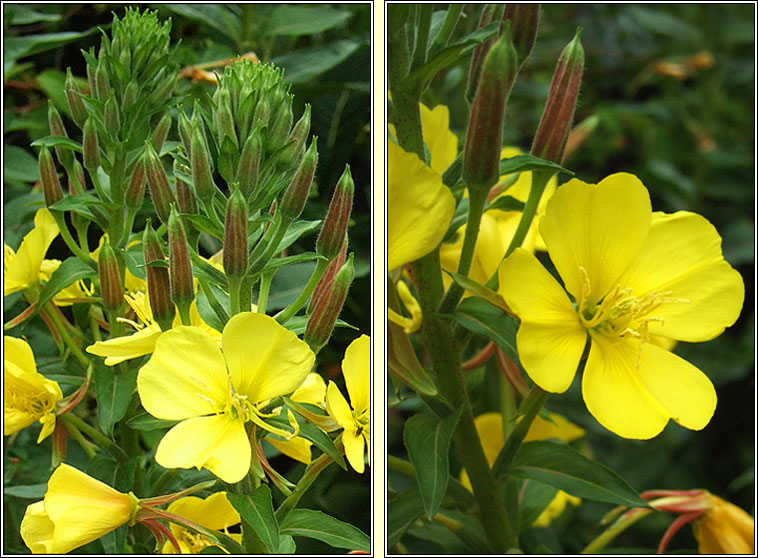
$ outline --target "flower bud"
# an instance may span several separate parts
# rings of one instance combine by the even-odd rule
[[[100,163],[100,158],[98,136],[97,127],[93,117],[88,117],[84,125],[83,134],[83,159],[84,167],[89,171],[95,173]]]
[[[109,241],[106,241],[101,248],[98,257],[100,288],[104,309],[111,311],[116,311],[121,307],[123,300],[123,284],[117,256]]]
[[[52,102],[53,101],[48,101],[48,121],[51,135],[67,138],[68,136],[60,114]],[[73,162],[74,158],[73,154],[69,148],[65,147],[55,147],[56,156],[64,168],[69,168]]]
[[[223,266],[227,277],[243,277],[247,269],[248,261],[247,228],[247,203],[238,186],[233,185],[233,191],[227,202],[224,231],[223,256]]]
[[[330,260],[338,254],[344,242],[349,222],[354,192],[354,185],[348,164],[345,169],[336,187],[316,243],[316,252]]]
[[[44,199],[47,207],[49,207],[63,198],[63,192],[53,160],[49,150],[46,146],[42,146],[39,156],[39,169]]]
[[[150,142],[157,153],[159,153],[170,130],[172,121],[170,113],[167,112],[159,121],[151,135]]]
[[[293,222],[302,213],[309,194],[318,159],[318,154],[316,146],[318,138],[314,138],[299,167],[296,173],[282,198],[280,208],[283,216]]]
[[[530,54],[535,44],[539,23],[540,15],[540,4],[515,4],[507,3],[505,8],[502,19],[510,22],[513,43],[517,53],[520,67],[521,67]]]
[[[139,87],[136,81],[132,79],[127,85],[124,92],[122,102],[122,108],[124,113],[129,113],[135,104],[137,100],[139,92]]]
[[[309,315],[303,339],[312,349],[315,354],[328,342],[343,306],[354,276],[353,254],[351,253],[346,262],[335,276],[331,293],[322,295],[314,305],[313,312]]]
[[[270,128],[268,138],[273,150],[278,149],[286,144],[291,130],[293,118],[291,96],[288,94],[284,101],[280,106],[276,113]]]
[[[158,323],[162,331],[166,331],[172,327],[175,314],[175,307],[171,300],[170,289],[169,271],[166,267],[153,266],[149,263],[157,261],[161,262],[166,261],[160,240],[152,228],[150,221],[148,220],[143,236],[143,245],[149,303],[153,317]]]
[[[86,189],[85,186],[85,176],[84,169],[78,159],[74,158],[72,172],[69,176],[68,186],[70,195],[84,194]]]
[[[87,58],[87,65],[86,70],[89,89],[90,96],[96,97],[96,80],[95,75],[97,63],[97,59],[94,52],[94,47],[91,47],[90,52],[89,50],[90,57]]]
[[[191,158],[192,127],[190,120],[185,113],[181,106],[177,109],[178,115],[178,126],[177,126],[182,144],[189,158]]]
[[[171,300],[180,308],[184,307],[188,308],[194,299],[194,291],[192,269],[188,244],[183,224],[177,210],[172,207],[170,213],[168,225],[170,285]]]
[[[466,98],[470,104],[475,95],[479,81],[482,65],[486,55],[497,37],[492,37],[482,42],[474,49],[470,65],[466,93]],[[483,7],[477,29],[480,29],[491,23],[496,19],[498,11],[503,7],[492,4],[487,4]]]
[[[343,265],[347,254],[348,238],[346,234],[341,248],[337,256],[330,261],[324,273],[318,282],[309,301],[306,313],[310,314],[321,296],[327,295],[331,292],[335,275]]]
[[[170,213],[172,204],[176,203],[174,195],[170,188],[167,175],[163,166],[155,151],[150,143],[146,141],[145,165],[146,176],[151,197],[155,206],[156,212],[163,223],[168,223]]]
[[[255,119],[260,122],[261,122],[261,126],[268,126],[270,118],[270,105],[268,100],[265,96],[261,99],[260,99],[256,107],[255,114]]]
[[[182,213],[189,214],[198,214],[198,207],[196,199],[188,183],[179,177],[179,172],[189,175],[190,171],[185,165],[180,165],[175,159],[173,169],[174,173],[175,187],[178,210]]]
[[[306,103],[303,114],[291,131],[288,138],[289,144],[282,153],[281,158],[282,163],[287,166],[295,166],[299,164],[302,153],[302,149],[304,145],[310,130],[311,116],[311,105]]]
[[[234,124],[234,120],[231,109],[231,97],[228,89],[217,89],[219,94],[217,104],[217,108],[214,113],[214,117],[219,147],[223,144],[224,137],[229,136],[232,140],[235,146],[239,146]]]
[[[120,111],[115,98],[115,94],[111,93],[106,101],[104,109],[104,116],[106,129],[112,138],[117,138],[120,127]]]
[[[578,29],[573,39],[564,49],[558,61],[552,81],[548,98],[534,141],[531,152],[535,156],[560,164],[563,159],[567,140],[574,114],[581,83],[584,59],[583,49],[580,40],[581,29]]]
[[[260,130],[256,129],[248,138],[243,147],[238,166],[236,177],[240,187],[242,194],[247,200],[255,197],[261,158],[262,147]]]
[[[148,104],[155,107],[158,107],[167,101],[170,97],[176,85],[178,78],[178,74],[173,74],[175,75],[165,77],[163,81],[151,94],[148,98]]]
[[[105,102],[107,99],[111,90],[104,59],[101,59],[98,64],[95,73],[95,90],[90,93],[99,100]]]
[[[145,153],[136,161],[125,195],[125,204],[128,209],[135,211],[141,207],[144,198],[146,179],[146,170]]]
[[[195,124],[193,127],[191,143],[191,152],[190,156],[193,182],[195,193],[199,199],[210,200],[216,187],[211,174],[210,156],[199,126]]]
[[[87,112],[79,89],[69,68],[68,67],[65,83],[65,92],[72,118],[79,128],[82,128],[87,118]]]
[[[486,55],[482,68],[479,82],[470,113],[463,159],[463,175],[467,188],[488,190],[499,179],[499,164],[502,146],[502,138],[506,104],[512,86],[518,71],[517,55],[510,38],[510,32],[507,22],[502,35]]]

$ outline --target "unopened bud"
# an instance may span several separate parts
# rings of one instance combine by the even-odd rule
[[[48,122],[51,135],[67,138],[68,136],[60,114],[52,102],[53,101],[48,101]],[[73,162],[74,158],[73,154],[69,148],[65,147],[55,147],[56,156],[63,166],[68,169]]]
[[[105,104],[104,113],[104,117],[107,131],[113,138],[117,138],[120,127],[120,111],[113,93],[112,92]]]
[[[470,104],[475,95],[479,81],[482,66],[486,55],[497,38],[494,36],[483,41],[474,49],[469,69],[468,80],[466,92],[466,98]],[[478,30],[495,21],[498,12],[503,7],[492,4],[484,4],[477,27]]]
[[[177,205],[180,212],[186,214],[198,214],[198,207],[196,199],[188,183],[179,176],[179,172],[189,175],[190,171],[186,166],[180,165],[175,160],[173,169],[174,173],[175,186]]]
[[[351,253],[346,262],[335,276],[330,294],[321,296],[314,306],[313,312],[309,315],[303,339],[316,354],[328,342],[343,306],[354,277],[353,254]]]
[[[84,169],[78,159],[74,158],[72,172],[69,176],[68,186],[70,195],[85,194],[85,176]]]
[[[188,157],[191,157],[192,128],[192,124],[180,105],[178,108],[178,129],[181,140]]]
[[[236,176],[238,182],[243,195],[247,200],[255,196],[261,159],[261,153],[262,149],[261,140],[261,135],[257,128],[244,144],[240,158]]]
[[[67,70],[67,74],[64,87],[67,100],[72,117],[72,118],[79,128],[82,128],[87,118],[87,111],[84,105],[84,102],[81,96],[81,92],[78,87],[69,68]]]
[[[530,55],[535,43],[539,24],[540,14],[540,4],[512,4],[508,3],[505,8],[502,19],[510,22],[513,43],[517,53],[520,67]]]
[[[100,163],[100,158],[98,136],[97,127],[93,117],[88,117],[85,123],[83,133],[83,162],[86,169],[91,172],[95,172]]]
[[[268,126],[270,118],[270,107],[268,99],[264,97],[258,101],[255,111],[255,120],[261,122],[261,126]]]
[[[286,144],[291,130],[293,118],[291,96],[287,95],[284,102],[280,106],[271,125],[268,138],[271,144],[272,150],[278,149]]]
[[[91,93],[99,100],[105,102],[109,96],[110,88],[107,72],[104,60],[101,59],[97,66],[95,73],[95,90]]]
[[[43,145],[39,155],[39,169],[44,199],[47,207],[49,207],[63,198],[63,190],[50,152],[47,146]]]
[[[150,193],[157,214],[163,223],[168,223],[172,204],[177,203],[173,194],[170,188],[168,178],[163,165],[149,142],[146,142],[145,165],[146,175]]]
[[[176,209],[171,207],[168,227],[169,249],[170,289],[171,299],[180,309],[184,307],[188,309],[194,299],[194,291],[192,269],[188,244],[183,224]]]
[[[490,49],[485,58],[481,71],[479,83],[470,113],[463,159],[463,175],[466,186],[470,189],[489,190],[499,179],[499,164],[502,146],[502,138],[506,104],[512,86],[518,71],[517,55],[510,38],[510,31],[506,22],[502,36]]]
[[[283,216],[293,222],[302,212],[307,200],[317,164],[318,154],[316,146],[318,138],[314,138],[299,167],[283,196],[280,207]]]
[[[127,85],[125,89],[122,101],[122,108],[125,113],[129,113],[135,104],[137,100],[139,91],[139,87],[136,81],[132,80]]]
[[[148,104],[157,107],[166,102],[170,97],[175,87],[178,78],[178,74],[164,78],[164,81],[152,93],[148,98]]]
[[[190,157],[193,182],[195,192],[199,199],[210,200],[216,187],[211,174],[210,156],[207,149],[205,142],[202,136],[203,133],[198,125],[194,125],[191,143],[191,153]]]
[[[547,102],[534,141],[531,152],[535,156],[560,164],[563,160],[568,135],[572,124],[581,82],[584,60],[584,54],[580,39],[581,29],[578,29],[573,39],[564,49],[558,61],[552,80]]]
[[[121,307],[123,300],[123,284],[117,256],[109,241],[106,241],[101,248],[98,255],[99,276],[101,293],[104,307],[106,310],[115,311]]]
[[[347,234],[343,241],[342,246],[337,256],[330,261],[324,273],[318,282],[309,301],[306,314],[310,314],[321,296],[328,295],[331,291],[335,275],[343,265],[347,254],[348,240]]]
[[[224,137],[229,135],[235,146],[239,146],[234,124],[234,120],[231,109],[231,97],[230,92],[226,89],[218,89],[219,94],[217,102],[217,108],[214,114],[219,146],[223,144]]]
[[[354,191],[354,185],[348,164],[345,169],[336,187],[316,243],[316,252],[330,260],[338,254],[344,242],[349,222],[352,207]]]
[[[144,198],[146,179],[146,170],[145,153],[136,161],[125,195],[125,204],[127,208],[136,211],[141,207]]]
[[[157,153],[159,153],[170,130],[172,121],[170,113],[166,112],[160,120],[151,135],[150,142]]]
[[[224,231],[223,254],[223,263],[224,271],[228,277],[242,277],[246,273],[248,262],[247,225],[246,201],[238,186],[233,185],[233,191],[227,202]]]
[[[293,128],[288,138],[289,144],[282,153],[281,160],[284,165],[295,166],[300,162],[299,158],[302,154],[302,150],[310,130],[311,116],[311,108],[310,104],[306,104],[303,114]]]
[[[175,308],[171,298],[169,272],[167,268],[150,264],[154,262],[164,262],[165,258],[161,243],[148,220],[143,236],[143,245],[149,303],[153,317],[164,332],[171,328],[175,314]]]

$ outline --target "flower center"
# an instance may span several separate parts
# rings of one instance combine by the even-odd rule
[[[24,394],[18,393],[12,390],[6,390],[5,395],[6,400],[5,405],[6,407],[20,410],[38,419],[54,408],[56,403],[54,395],[47,391],[43,391],[33,394]]]
[[[353,417],[355,422],[355,426],[357,431],[356,434],[359,435],[370,436],[370,411],[367,409],[358,415],[353,412]]]

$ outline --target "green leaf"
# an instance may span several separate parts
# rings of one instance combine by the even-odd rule
[[[6,20],[6,25],[27,25],[44,21],[52,22],[61,20],[61,14],[50,14],[35,11],[32,7],[19,4],[5,4],[3,13]]]
[[[93,28],[83,32],[72,32],[50,33],[35,35],[25,35],[17,37],[4,37],[4,73],[8,71],[18,59],[35,54],[56,48],[97,32],[97,28]]]
[[[279,5],[272,12],[265,33],[270,36],[295,36],[310,35],[322,32],[345,23],[350,19],[350,12],[336,9],[323,5],[310,6],[294,5]]]
[[[294,301],[307,283],[316,265],[311,262],[304,262],[291,265],[277,272],[272,281],[271,290],[272,295],[269,298],[267,307],[269,311],[277,310],[285,307]]]
[[[503,297],[497,292],[490,289],[466,276],[451,272],[445,270],[453,279],[457,284],[474,295],[501,310],[508,312],[510,311]]]
[[[39,500],[43,499],[47,490],[47,483],[17,486],[10,486],[4,487],[3,492],[6,496],[10,496],[20,498]]]
[[[271,61],[276,65],[285,68],[284,80],[292,84],[300,84],[312,81],[322,74],[344,61],[361,47],[361,43],[349,40],[339,40],[320,46],[296,50],[275,58]]]
[[[267,485],[262,484],[249,495],[228,493],[227,497],[232,504],[239,513],[242,519],[250,525],[263,542],[270,553],[275,552],[279,545],[279,527],[274,514],[271,491]]]
[[[55,270],[48,281],[40,291],[37,308],[34,314],[63,289],[76,282],[82,279],[96,276],[97,272],[92,267],[75,257],[70,257],[62,262],[60,266]]]
[[[82,152],[82,145],[78,142],[62,136],[56,136],[50,135],[34,141],[30,145],[34,147],[39,147],[46,146],[50,148],[60,146],[68,147],[80,153]]]
[[[276,254],[282,252],[294,243],[298,239],[305,234],[316,230],[320,225],[322,221],[320,220],[313,221],[297,221],[289,226],[285,234],[276,250]]]
[[[409,458],[413,465],[416,472],[418,484],[427,517],[431,519],[437,512],[445,494],[449,478],[449,450],[453,434],[462,412],[462,407],[453,414],[441,420],[418,414],[411,417],[406,421],[404,431],[404,443],[408,451]]]
[[[307,537],[319,540],[333,547],[370,552],[370,540],[367,535],[354,526],[318,511],[300,508],[292,510],[281,525],[281,534],[286,535]]]
[[[231,11],[228,7],[218,4],[165,4],[164,8],[189,19],[197,22],[203,26],[211,28],[221,34],[216,37],[224,38],[229,37],[235,42],[239,41],[242,35],[242,25],[239,17]]]
[[[125,415],[133,394],[136,389],[137,370],[133,369],[119,372],[117,368],[96,364],[94,368],[94,376],[97,398],[99,423],[102,430],[107,436],[111,436],[113,431],[113,425]]]
[[[266,273],[277,270],[292,264],[307,262],[311,262],[316,260],[325,259],[325,257],[313,252],[304,252],[294,255],[271,259],[261,271],[250,276],[251,278],[255,278]]]
[[[500,161],[500,176],[520,172],[539,170],[543,170],[557,172],[563,172],[573,176],[573,172],[553,162],[528,154],[519,155],[506,159]]]
[[[521,531],[529,528],[555,497],[558,491],[556,487],[533,480],[525,480],[521,494],[519,512],[519,522]]]
[[[418,487],[415,487],[402,493],[392,500],[388,501],[387,508],[387,544],[388,548],[393,546],[399,541],[414,522],[424,514],[424,508]]]
[[[77,195],[69,195],[52,205],[50,208],[61,211],[76,211],[92,205],[97,206],[112,206],[115,204],[108,204],[102,201],[98,198],[89,194],[81,194]]]
[[[648,505],[630,485],[618,474],[604,465],[592,460],[565,444],[546,441],[533,441],[522,445],[508,473],[521,478],[533,479],[551,485],[577,497],[631,507],[648,507]]]
[[[313,424],[304,420],[300,426],[300,436],[312,442],[320,449],[334,460],[343,470],[347,470],[343,455],[337,449],[329,436]]]
[[[7,181],[18,181],[32,183],[40,181],[39,166],[37,159],[27,151],[19,147],[11,145],[5,145],[3,149],[4,161],[4,179]]]
[[[501,196],[496,199],[486,207],[485,211],[493,210],[514,211],[523,211],[525,203],[511,196],[505,195],[507,196]]]
[[[146,431],[150,431],[169,428],[177,424],[180,421],[172,420],[158,419],[146,412],[143,412],[129,419],[126,423],[132,430]]]
[[[276,551],[276,554],[295,554],[296,546],[294,540],[291,536],[279,536],[279,545]]]
[[[495,342],[513,362],[520,363],[516,346],[516,335],[518,328],[518,321],[481,299],[473,298],[467,298],[461,302],[452,317],[458,324],[472,332],[483,336]]]
[[[224,234],[223,227],[206,216],[198,214],[189,214],[183,213],[181,215],[182,219],[188,221],[199,231],[207,233],[223,242]]]

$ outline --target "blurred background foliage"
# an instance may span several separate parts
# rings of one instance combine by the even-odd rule
[[[175,96],[184,98],[184,106],[192,108],[193,100],[213,92],[214,87],[196,69],[222,74],[224,59],[252,52],[262,62],[271,62],[285,69],[284,80],[292,85],[294,119],[299,119],[305,103],[312,105],[311,134],[318,137],[319,163],[309,202],[301,218],[308,220],[322,219],[346,162],[350,165],[356,188],[350,231],[349,251],[355,252],[356,277],[340,318],[357,329],[337,327],[330,343],[319,354],[318,371],[342,385],[340,367],[346,346],[355,338],[371,331],[370,237],[371,167],[370,145],[371,83],[371,12],[369,3],[356,4],[141,4],[139,8],[157,10],[160,20],[172,18],[172,46],[180,43],[175,55],[185,74],[176,87]],[[100,28],[108,30],[114,14],[123,17],[123,4],[76,4],[4,4],[4,108],[4,145],[3,234],[5,243],[17,248],[24,234],[31,230],[34,212],[43,205],[36,151],[28,144],[48,134],[47,102],[50,98],[63,115],[70,135],[74,129],[62,87],[68,66],[86,88],[86,65],[80,50],[100,46]],[[49,475],[49,440],[38,447],[34,442],[37,435],[22,431],[11,452],[4,452],[6,486],[38,485],[37,493],[4,500],[7,549],[27,551],[16,530],[27,503],[44,495],[44,483]],[[370,532],[370,474],[360,475],[333,467],[319,478],[301,502],[304,507],[316,508]],[[269,308],[276,311],[296,299],[312,268],[295,265],[283,269],[275,276]],[[56,349],[39,318],[21,332],[8,332],[29,338],[42,373],[63,374]],[[272,465],[294,481],[302,475],[302,465],[272,454]],[[315,540],[298,538],[298,553],[334,552],[332,548]],[[24,307],[18,293],[5,298],[4,322],[17,315]],[[68,254],[62,240],[56,239],[46,257],[64,259]],[[300,239],[292,252],[313,250],[316,231]],[[70,443],[70,459],[86,463],[86,456]],[[103,550],[97,541],[81,550],[100,554]],[[168,140],[178,140],[175,118]]]
[[[583,445],[594,458],[618,472],[639,490],[705,488],[754,514],[755,396],[755,221],[755,79],[754,4],[576,4],[543,4],[537,43],[513,87],[506,113],[505,143],[528,151],[540,118],[558,56],[580,26],[585,55],[585,71],[575,122],[595,129],[563,164],[585,182],[596,183],[607,175],[622,171],[636,174],[650,191],[654,210],[669,212],[684,210],[702,213],[722,235],[724,256],[743,276],[746,294],[742,316],[722,336],[703,344],[680,343],[674,351],[703,370],[715,384],[719,399],[714,418],[702,432],[691,432],[671,422],[662,434],[648,442],[624,440],[602,428],[587,411],[581,397],[580,373],[568,393],[548,398],[547,408],[561,413],[587,430]],[[579,508],[570,508],[552,527],[527,531],[521,541],[527,550],[543,543],[555,553],[576,553],[602,531],[597,522],[612,506],[587,501]],[[438,73],[422,100],[429,107],[446,104],[451,110],[451,127],[463,145],[469,110],[464,99],[469,58]],[[647,517],[615,540],[610,547],[652,554],[673,516],[659,512]],[[473,396],[475,415],[497,409],[494,372],[477,371],[467,377]],[[403,455],[402,421],[415,411],[407,406],[414,398],[390,410],[388,448],[391,455]],[[475,29],[483,5],[466,5],[454,37],[461,37]],[[669,545],[669,551],[697,549],[688,527],[677,534]],[[409,552],[451,552],[440,544],[416,538],[417,547],[407,544]],[[390,488],[401,491],[408,479],[390,472]],[[560,174],[559,184],[570,178]],[[447,10],[445,3],[435,9]]]

